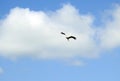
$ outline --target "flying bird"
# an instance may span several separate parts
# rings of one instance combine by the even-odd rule
[[[71,40],[71,38],[75,40],[76,40],[76,37],[74,36],[70,36],[65,38],[69,41],[70,38]]]
[[[65,38],[69,41],[69,39],[74,39],[74,40],[78,39],[74,36],[69,36]],[[66,36],[67,35],[63,32],[61,32],[61,34]]]

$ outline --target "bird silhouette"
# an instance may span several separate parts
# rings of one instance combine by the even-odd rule
[[[66,38],[69,42],[69,39],[73,39],[75,40],[78,39],[74,36],[67,36]],[[61,34],[66,36],[67,35],[63,32],[61,32]]]

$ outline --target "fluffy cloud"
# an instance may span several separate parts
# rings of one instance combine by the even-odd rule
[[[108,15],[109,15],[107,19],[105,19],[106,21],[105,20],[105,25],[104,29],[102,29],[100,38],[101,40],[101,44],[102,48],[109,49],[115,48],[120,46],[120,6],[119,5],[115,5],[117,6],[112,10],[110,10]]]
[[[28,8],[21,8],[17,7],[11,10],[10,12],[5,19],[1,20],[0,29],[0,55],[6,57],[11,58],[15,58],[24,56],[35,57],[42,59],[59,59],[81,57],[79,58],[83,57],[92,58],[97,56],[96,51],[94,51],[96,48],[95,40],[94,39],[93,40],[95,31],[92,28],[93,20],[93,16],[92,16],[89,14],[84,15],[79,13],[79,12],[76,8],[69,4],[65,4],[67,5],[63,5],[63,7],[53,12],[35,11],[33,11]],[[77,37],[77,41],[71,40],[68,42],[63,35],[60,34],[61,31],[65,32],[68,35],[74,35]]]
[[[28,8],[21,8],[17,7],[13,9],[11,9],[10,13],[7,15],[5,19],[1,19],[0,22],[0,56],[11,58],[25,57],[25,56],[29,57],[33,57],[41,59],[72,59],[70,60],[77,58],[95,58],[99,56],[99,50],[104,49],[114,48],[120,46],[120,14],[120,7],[119,5],[109,13],[110,15],[107,20],[105,18],[105,23],[100,26],[103,26],[100,31],[96,32],[97,29],[93,27],[94,25],[94,16],[93,16],[89,14],[80,14],[79,10],[77,9],[73,6],[69,4],[64,4],[63,7],[55,11],[48,12],[40,11],[33,11]],[[68,42],[65,37],[65,36],[60,34],[61,31],[66,33],[69,37],[69,35],[73,35],[77,37],[77,40],[71,40]],[[84,63],[75,60],[71,63],[74,65],[80,65]]]

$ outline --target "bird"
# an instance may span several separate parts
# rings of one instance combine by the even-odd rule
[[[67,36],[66,35],[64,32],[61,32],[61,34],[66,36],[67,37],[66,38],[69,42],[69,38],[70,40],[71,38],[75,40],[78,39],[74,36]]]
[[[61,34],[66,35],[64,32],[61,32]]]
[[[69,41],[70,38],[71,40],[71,38],[75,40],[76,40],[76,37],[74,36],[70,36],[65,38]]]

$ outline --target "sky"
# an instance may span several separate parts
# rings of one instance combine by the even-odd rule
[[[120,0],[92,0],[92,2],[89,0],[30,0],[1,0],[0,3],[0,81],[120,81],[120,40]],[[65,38],[72,35],[78,38],[75,40],[71,38],[68,42]],[[63,31],[66,35],[59,34]]]

